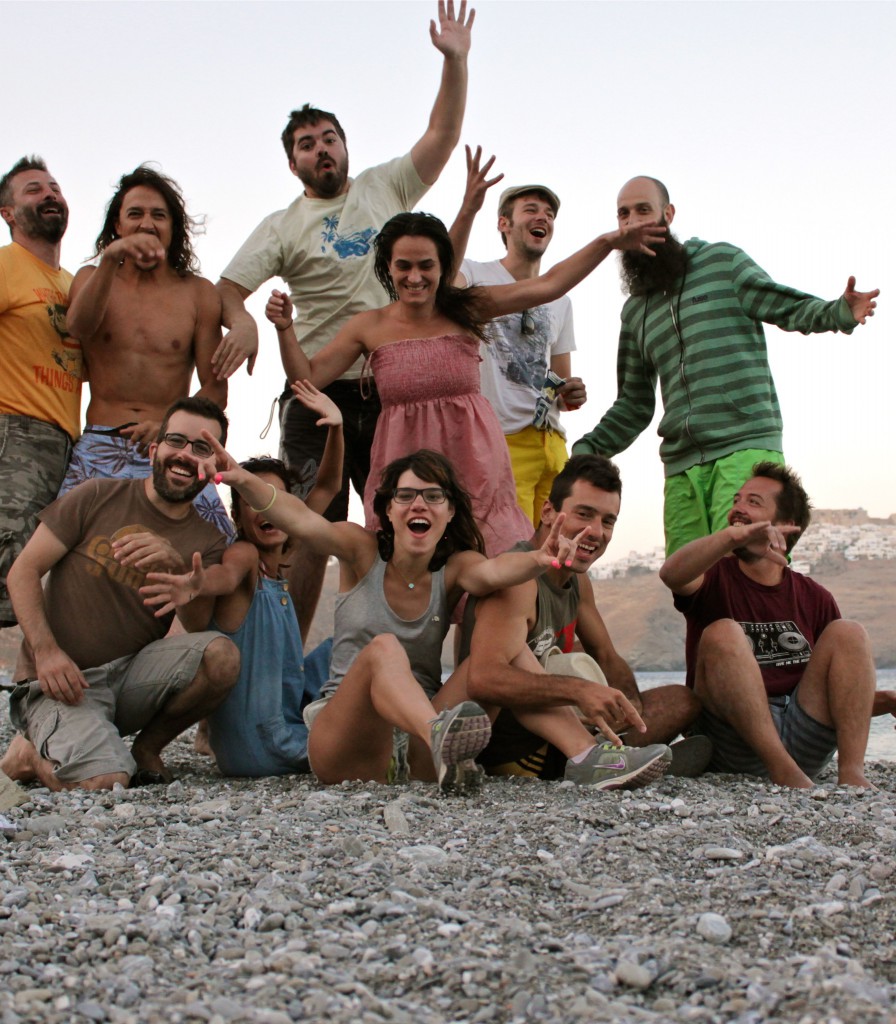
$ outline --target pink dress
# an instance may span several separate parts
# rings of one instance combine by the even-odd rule
[[[509,549],[518,541],[531,539],[532,526],[517,504],[508,448],[498,420],[488,400],[480,393],[479,342],[470,336],[455,334],[423,339],[411,339],[383,346],[374,351],[369,359],[382,405],[371,453],[371,466],[364,497],[366,526],[375,530],[379,525],[372,508],[374,493],[384,467],[391,461],[422,448],[434,449],[449,458],[464,489],[470,494],[475,518],[490,557]]]

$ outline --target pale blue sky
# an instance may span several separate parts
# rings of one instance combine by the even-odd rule
[[[464,140],[496,153],[509,182],[544,181],[559,194],[563,203],[546,265],[613,224],[619,186],[633,174],[648,173],[666,181],[677,209],[676,234],[734,242],[780,281],[832,299],[854,273],[861,289],[882,288],[880,313],[851,337],[787,335],[768,329],[769,348],[785,419],[785,450],[819,507],[865,507],[876,516],[896,512],[892,465],[892,337],[896,315],[891,234],[896,138],[890,106],[896,93],[892,60],[896,7],[888,3],[516,3],[488,0],[477,5]],[[62,260],[72,272],[89,255],[116,178],[143,160],[153,160],[182,184],[192,210],[209,218],[199,249],[205,275],[215,278],[256,223],[298,194],[278,138],[290,109],[307,101],[336,112],[347,132],[353,171],[405,152],[423,131],[437,87],[441,60],[427,36],[435,2],[404,3],[10,2],[3,4],[4,52],[0,73],[4,103],[0,166],[7,169],[23,152],[41,152],[64,189],[72,214]],[[589,403],[565,421],[572,440],[590,428],[615,397],[615,357],[621,296],[614,258],[573,292],[578,347],[573,369],[589,384]],[[654,426],[618,458],[625,484],[621,522],[608,558],[661,543],[662,474]],[[276,448],[276,438],[256,439],[282,380],[275,340],[257,299],[250,308],[261,318],[262,352],[253,378],[240,371],[231,387],[232,447],[238,457]],[[451,221],[464,187],[461,149],[420,206]],[[492,197],[476,226],[468,255],[483,260],[502,255]]]

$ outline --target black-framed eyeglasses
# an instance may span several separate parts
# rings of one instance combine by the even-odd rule
[[[419,494],[427,504],[434,505],[444,503],[447,499],[447,492],[442,487],[433,486],[420,489],[405,487],[394,489],[392,497],[397,504],[411,504]]]
[[[536,328],[536,322],[531,312],[528,309],[521,312],[521,321],[520,330],[522,335],[526,336],[530,336],[534,335]]]
[[[189,446],[193,454],[200,458],[206,458],[214,455],[214,448],[206,441],[202,439],[198,439],[192,440],[180,433],[169,433],[162,436],[161,440],[176,450],[182,450]]]

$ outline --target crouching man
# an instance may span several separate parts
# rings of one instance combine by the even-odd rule
[[[607,549],[620,511],[621,481],[617,467],[602,455],[574,455],[555,479],[530,546],[539,547],[562,512],[561,534],[576,541],[575,555],[565,564],[550,569],[537,580],[506,589],[480,601],[467,611],[465,633],[470,634],[470,617],[475,614],[468,665],[467,689],[470,697],[486,706],[503,708],[493,725],[492,739],[479,759],[489,773],[561,778],[602,789],[640,787],[673,769],[678,774],[698,774],[706,759],[676,769],[668,743],[696,718],[700,703],[685,686],[666,686],[640,694],[633,672],[614,647],[596,605],[588,570]],[[689,743],[686,761],[706,750],[705,739]],[[577,635],[586,654],[555,654],[551,651],[570,652]],[[626,746],[614,745],[626,729]],[[586,724],[603,734],[595,738]]]
[[[687,621],[687,681],[705,706],[697,727],[713,741],[712,770],[761,776],[781,785],[806,788],[837,752],[839,783],[868,787],[862,768],[875,701],[875,671],[867,635],[861,624],[843,619],[832,595],[815,581],[789,569],[786,556],[810,522],[810,502],[798,476],[786,466],[761,461],[735,495],[725,528],[685,545],[668,558],[660,573]]]
[[[171,781],[160,752],[172,739],[213,710],[236,682],[239,666],[239,652],[223,634],[205,630],[211,615],[210,599],[198,598],[177,612],[188,634],[166,637],[172,616],[155,617],[138,594],[148,571],[186,572],[196,551],[206,565],[219,562],[227,541],[215,527],[199,518],[191,503],[207,482],[199,477],[199,460],[212,452],[201,432],[207,430],[224,443],[228,421],[218,406],[201,396],[177,401],[165,415],[157,441],[150,445],[152,476],[135,480],[89,480],[75,487],[40,514],[40,525],[9,572],[9,590],[25,639],[19,661],[29,680],[18,685],[10,699],[10,717],[18,732],[0,764],[7,776],[19,781],[38,780],[49,789],[109,789],[116,783],[136,785]],[[122,737],[137,734],[130,749]],[[45,591],[40,580],[49,572]]]

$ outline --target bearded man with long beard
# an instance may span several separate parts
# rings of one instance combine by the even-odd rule
[[[848,333],[874,313],[878,291],[858,292],[851,276],[842,297],[829,302],[775,282],[741,250],[727,243],[708,243],[694,237],[683,244],[670,234],[652,257],[629,251],[622,256],[622,281],[630,296],[623,308],[617,364],[618,397],[594,429],[574,444],[573,453],[590,452],[612,456],[628,448],[652,420],[659,379],[664,411],[658,430],[665,477],[664,521],[667,556],[687,543],[725,527],[734,493],[759,460],[783,463],[782,418],[767,355],[763,323],[806,334],[833,331]],[[676,213],[664,184],[654,178],[642,176],[631,179],[619,193],[617,214],[620,227],[652,222],[670,226]]]
[[[214,710],[236,683],[240,653],[225,635],[209,629],[213,598],[198,598],[176,612],[185,633],[167,636],[174,614],[156,615],[139,593],[148,571],[183,573],[219,562],[226,545],[224,535],[198,515],[192,501],[206,483],[202,464],[214,451],[204,433],[226,442],[227,419],[216,404],[200,396],[177,401],[166,413],[157,440],[151,444],[152,475],[141,479],[90,479],[77,485],[40,513],[40,524],[9,572],[9,589],[24,637],[17,667],[18,684],[10,697],[10,718],[18,732],[0,763],[0,770],[16,781],[37,781],[51,789],[111,789],[116,783],[133,786],[172,781],[160,753],[172,739]],[[123,738],[136,734],[130,748]]]

